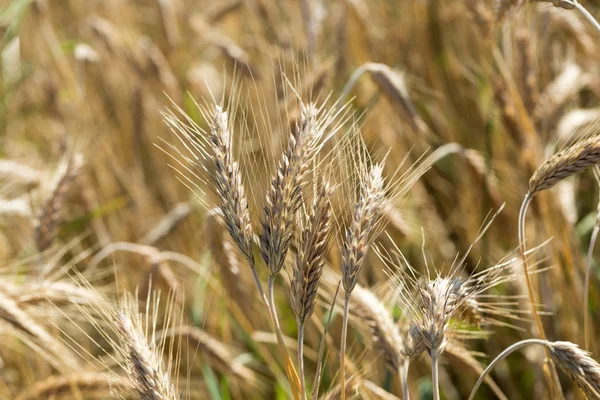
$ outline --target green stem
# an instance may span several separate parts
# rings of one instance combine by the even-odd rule
[[[346,341],[347,335],[348,317],[349,311],[350,297],[351,293],[346,292],[345,297],[344,311],[342,325],[341,343],[340,348],[340,372],[341,384],[340,382],[341,390],[341,400],[345,400],[346,396],[346,390],[345,367],[345,359]]]
[[[304,372],[304,361],[303,357],[304,337],[304,323],[300,323],[298,326],[298,339],[297,337],[298,345],[298,354],[299,372],[299,376],[301,384],[301,397],[303,400],[306,399],[305,377]]]

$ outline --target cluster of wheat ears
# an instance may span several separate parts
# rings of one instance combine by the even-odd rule
[[[479,378],[465,390],[475,399],[483,382],[489,394],[505,400],[506,380],[498,384],[490,373],[514,352],[528,346],[527,364],[552,399],[565,399],[565,376],[579,387],[576,395],[600,400],[600,364],[594,360],[590,298],[594,247],[600,228],[600,204],[587,252],[579,315],[568,317],[581,323],[582,345],[549,339],[541,317],[549,314],[543,304],[552,294],[535,278],[548,270],[538,253],[552,254],[566,263],[567,251],[553,249],[553,240],[531,244],[526,237],[527,211],[543,193],[590,169],[600,186],[600,137],[597,127],[565,144],[539,165],[535,130],[547,129],[566,100],[565,86],[576,86],[590,77],[578,67],[565,70],[541,96],[534,89],[535,74],[524,74],[522,95],[514,79],[500,79],[492,90],[508,133],[524,150],[517,161],[531,177],[513,231],[516,250],[481,268],[473,265],[472,252],[505,211],[494,179],[480,154],[451,141],[428,151],[420,143],[401,156],[371,149],[349,95],[365,73],[401,114],[412,134],[429,140],[441,118],[427,115],[411,99],[405,76],[384,64],[368,62],[356,69],[337,94],[324,95],[319,73],[308,78],[300,65],[310,64],[316,50],[310,2],[302,2],[302,16],[306,29],[306,59],[293,59],[294,70],[287,74],[280,54],[276,111],[255,77],[257,73],[241,48],[212,31],[202,19],[191,23],[234,64],[232,81],[213,94],[207,77],[203,101],[175,98],[160,114],[169,132],[153,143],[156,157],[164,157],[172,175],[188,188],[204,210],[201,238],[212,251],[203,261],[176,251],[160,250],[159,243],[194,212],[191,203],[181,203],[137,242],[102,240],[93,244],[87,231],[61,244],[69,201],[93,156],[82,156],[81,143],[62,143],[64,157],[50,178],[23,164],[0,159],[0,177],[12,176],[19,183],[0,190],[0,214],[23,216],[33,221],[33,252],[0,270],[0,337],[9,338],[0,353],[0,395],[17,399],[74,398],[170,399],[197,398],[259,398],[277,392],[263,383],[276,382],[282,397],[296,399],[396,398],[388,388],[396,387],[404,400],[410,399],[424,370],[413,371],[417,363],[428,365],[433,399],[459,399],[458,394],[443,393],[450,376],[440,367],[446,357],[459,361]],[[417,185],[421,178],[452,154],[459,154],[490,197],[493,209],[463,252],[455,251],[449,265],[432,266],[423,229],[421,254],[406,254],[401,235],[387,231],[390,225],[399,232],[407,225],[397,208],[423,187]],[[464,344],[471,339],[491,339],[493,326],[521,329],[531,337],[500,348],[485,369]],[[143,282],[134,292],[114,291],[115,253],[133,253],[147,268],[130,273]],[[197,278],[196,291],[218,294],[235,321],[235,328],[204,329],[212,298],[190,294],[183,276]],[[141,75],[155,73],[161,85],[169,82],[168,60],[150,43],[144,42],[149,67],[125,56]],[[542,5],[578,14],[600,32],[600,25],[577,0],[553,0]],[[90,23],[111,54],[125,52],[106,22],[99,19]],[[388,384],[377,384],[368,377],[372,358],[384,363]],[[526,1],[498,1],[495,10],[497,20],[525,6]],[[51,45],[53,36],[43,1],[31,2]],[[75,55],[83,72],[99,57],[92,49],[79,47]],[[366,286],[369,263],[383,266],[381,285]],[[166,38],[177,39],[166,0],[161,10]],[[242,337],[260,360],[249,360],[239,346],[225,343],[233,336]],[[488,9],[471,1],[471,19],[484,26]],[[34,195],[9,198],[13,186],[40,186]],[[543,200],[535,208],[539,221],[551,220],[550,200]],[[222,281],[215,278],[211,262],[229,267]],[[92,215],[87,215],[95,233],[109,230]],[[71,75],[70,67],[53,55],[59,74]],[[502,77],[509,74],[499,55],[493,53]],[[233,2],[219,11],[225,15],[242,2]],[[137,188],[118,188],[133,199]],[[115,167],[124,187],[128,173]],[[85,190],[81,197],[89,204],[94,196]],[[195,363],[198,354],[204,360],[200,371]],[[421,257],[421,268],[408,261]],[[152,90],[142,85],[139,96]],[[82,96],[84,86],[74,76]],[[510,284],[516,291],[499,290]],[[167,291],[166,302],[158,285]],[[517,45],[529,40],[521,35]]]

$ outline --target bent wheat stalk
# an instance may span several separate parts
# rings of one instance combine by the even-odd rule
[[[537,328],[541,339],[546,341],[546,335],[540,318],[535,305],[536,300],[529,274],[526,253],[525,223],[528,206],[535,195],[554,186],[560,181],[600,163],[600,134],[597,133],[586,138],[579,140],[564,150],[552,156],[535,171],[529,182],[529,189],[520,208],[518,224],[518,236],[523,268],[529,299]],[[557,388],[561,388],[555,367],[550,363],[551,372]]]
[[[573,379],[588,398],[600,398],[600,365],[590,357],[589,353],[581,349],[576,345],[570,342],[551,342],[546,340],[534,339],[527,339],[516,343],[508,347],[493,360],[483,372],[477,381],[468,399],[473,400],[476,393],[481,384],[494,366],[504,359],[509,355],[520,348],[534,344],[544,346],[552,360],[561,367],[561,369]]]

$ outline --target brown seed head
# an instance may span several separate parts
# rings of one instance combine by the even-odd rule
[[[172,385],[168,376],[163,370],[162,363],[159,356],[149,344],[141,329],[130,317],[127,312],[120,312],[115,323],[118,330],[123,341],[124,351],[127,356],[126,364],[128,372],[134,384],[135,389],[142,400],[177,400],[178,397]]]
[[[222,216],[230,234],[244,256],[248,259],[252,256],[252,230],[248,205],[240,171],[239,164],[234,160],[232,152],[232,138],[228,123],[228,113],[219,106],[215,104],[209,138],[213,153],[214,171],[211,175],[214,190],[219,198]]]
[[[367,176],[362,179],[360,195],[359,199],[355,206],[351,226],[347,229],[342,251],[342,272],[343,276],[342,280],[344,288],[347,293],[351,292],[355,286],[367,252],[373,240],[372,233],[374,232],[383,208],[385,197],[383,185],[384,181],[382,176],[383,164],[372,166]]]
[[[568,177],[583,171],[590,167],[600,163],[600,134],[596,134],[578,141],[564,150],[552,156],[537,169],[529,181],[529,193],[534,196],[537,193],[550,188],[560,181]]]
[[[290,242],[296,223],[296,214],[302,203],[302,187],[311,162],[318,151],[323,131],[319,126],[317,119],[318,111],[312,104],[302,110],[300,121],[295,133],[291,135],[289,143],[267,194],[262,222],[262,231],[260,235],[260,245],[261,255],[272,277],[277,275],[283,266]]]
[[[300,324],[310,317],[315,307],[319,283],[327,253],[328,240],[331,235],[332,227],[332,211],[331,198],[333,194],[333,187],[325,181],[319,188],[307,226],[303,231],[301,238],[302,242],[297,254],[291,286],[292,306]]]
[[[565,342],[559,341],[549,343],[548,346],[550,358],[564,370],[579,386],[589,399],[595,399],[600,398],[600,364],[590,357],[589,353],[581,349],[576,345],[570,342]]]

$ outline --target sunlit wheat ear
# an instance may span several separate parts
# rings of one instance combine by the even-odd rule
[[[529,194],[532,196],[542,191],[550,188],[560,181],[600,163],[600,134],[597,133],[586,138],[579,140],[565,149],[552,156],[537,169],[532,176],[529,182]]]
[[[51,245],[56,236],[58,227],[63,216],[63,211],[64,203],[69,193],[73,187],[74,182],[84,164],[84,160],[81,154],[76,153],[66,160],[59,168],[56,175],[55,181],[47,196],[43,201],[40,212],[35,222],[35,244],[40,252],[47,250]]]
[[[590,357],[591,354],[581,349],[576,345],[570,342],[559,341],[550,343],[547,347],[549,348],[550,356],[557,365],[572,378],[589,398],[600,398],[600,364]]]
[[[313,313],[317,298],[317,292],[321,275],[327,255],[328,243],[332,233],[332,213],[331,198],[335,188],[326,182],[319,186],[308,222],[301,235],[301,244],[296,256],[294,267],[294,273],[291,284],[292,306],[298,320],[299,324],[303,324]]]
[[[342,250],[342,272],[343,276],[342,283],[347,294],[351,293],[358,280],[358,275],[362,268],[365,257],[374,238],[373,234],[376,230],[385,200],[384,181],[382,174],[383,170],[383,165],[379,164],[371,167],[367,174],[362,178],[360,192],[358,200],[355,205],[350,227],[346,231],[345,239]]]
[[[209,121],[209,130],[205,131],[197,124],[179,107],[174,106],[175,111],[167,111],[163,115],[166,122],[185,148],[186,154],[178,150],[173,146],[169,145],[170,149],[164,150],[171,156],[175,163],[174,168],[188,188],[199,191],[201,195],[197,198],[210,210],[212,206],[206,198],[205,189],[214,192],[217,198],[217,206],[231,236],[243,255],[248,259],[252,259],[252,229],[247,199],[239,164],[234,158],[233,151],[234,136],[232,131],[229,112],[221,105],[215,104],[210,104],[203,107],[198,106],[205,119]]]
[[[277,275],[283,266],[288,250],[291,238],[296,226],[296,214],[302,203],[302,187],[311,163],[322,145],[323,127],[319,126],[318,111],[313,104],[303,108],[298,125],[295,130],[290,136],[288,146],[284,153],[266,196],[263,216],[261,222],[260,244],[261,256],[268,268],[271,276]]]
[[[596,399],[600,398],[600,364],[592,358],[589,353],[581,349],[574,343],[561,341],[553,342],[537,339],[527,339],[513,344],[507,348],[494,359],[482,373],[472,390],[469,400],[472,400],[481,384],[486,377],[495,366],[513,352],[521,348],[532,345],[541,345],[545,347],[550,358],[566,373],[576,382],[588,399]]]

